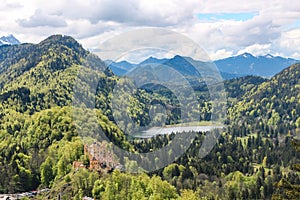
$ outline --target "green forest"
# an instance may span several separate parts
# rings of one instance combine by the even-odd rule
[[[114,88],[118,83],[130,87],[131,82],[113,74],[101,59],[86,50],[70,36],[53,35],[38,44],[4,45],[0,48],[0,194],[10,194],[41,190],[49,187],[46,192],[35,195],[32,199],[81,199],[86,196],[96,199],[137,199],[171,199],[186,200],[211,199],[300,199],[300,64],[295,64],[285,69],[270,79],[254,76],[247,76],[224,81],[227,98],[227,114],[224,128],[212,130],[219,136],[216,145],[207,156],[200,158],[198,154],[207,132],[177,133],[195,135],[187,151],[168,166],[151,172],[129,173],[130,169],[136,170],[140,164],[149,165],[149,160],[131,161],[124,157],[118,159],[125,163],[126,170],[113,170],[106,173],[100,173],[87,167],[91,162],[84,153],[85,142],[95,139],[102,140],[101,134],[97,139],[94,134],[100,132],[99,127],[109,141],[120,148],[132,153],[152,152],[174,142],[175,133],[144,139],[137,139],[125,133],[130,130],[153,123],[158,127],[165,118],[167,126],[180,123],[180,106],[176,97],[166,88],[152,84],[139,89],[132,95],[125,93],[116,101],[128,107],[127,113],[117,112],[113,113],[111,105]],[[213,110],[206,85],[194,86],[198,104],[191,114],[199,116],[200,121],[209,122]],[[152,122],[148,104],[153,102],[166,108],[166,115],[156,115]],[[75,169],[73,165],[74,161],[81,161],[86,167]],[[125,120],[116,123],[115,117]],[[122,116],[129,114],[131,121]],[[168,152],[170,159],[175,152]],[[94,92],[92,85],[97,85]],[[76,94],[79,88],[81,93]]]

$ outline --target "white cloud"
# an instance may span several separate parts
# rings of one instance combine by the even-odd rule
[[[300,59],[300,28],[296,28],[298,29],[293,29],[285,32],[281,34],[280,39],[279,37],[275,43],[276,45],[277,46],[273,45],[278,49],[280,49],[283,53],[284,51],[284,55],[288,57],[296,58]]]
[[[232,1],[224,1],[229,4],[226,7],[224,3],[219,3],[207,1],[202,8],[201,12],[206,13],[238,13],[243,11],[246,12],[257,12],[258,15],[249,20],[244,21],[242,20],[229,20],[207,21],[199,21],[195,20],[187,26],[179,29],[182,33],[186,33],[195,40],[208,52],[210,52],[211,58],[218,58],[218,54],[221,59],[223,54],[219,54],[217,52],[223,49],[234,54],[246,51],[257,55],[270,53],[285,56],[293,55],[288,53],[288,49],[294,52],[300,44],[299,41],[294,40],[294,44],[289,44],[292,42],[285,34],[291,31],[287,28],[289,24],[293,24],[296,20],[300,19],[300,5],[299,3],[286,7],[281,6],[288,3],[281,1],[273,1],[265,4],[260,4],[255,1],[240,2],[236,4]],[[291,35],[296,36],[295,31]],[[280,47],[277,43],[283,44]],[[250,5],[246,7],[243,5]]]
[[[35,11],[34,15],[33,15],[28,19],[23,19],[17,20],[18,24],[21,26],[30,28],[34,27],[38,27],[45,26],[56,28],[57,27],[66,27],[67,25],[66,21],[64,20],[62,16],[45,14],[42,10],[39,9]]]
[[[219,49],[221,50],[217,50],[216,52],[211,52],[209,53],[211,61],[212,60],[214,60],[221,59],[229,57],[233,55],[233,52],[232,51],[228,51],[225,49]]]
[[[268,6],[268,1],[252,0],[253,1],[244,0],[240,1],[232,0],[221,1],[217,0],[211,0],[207,1],[203,0],[205,1],[200,1],[199,6],[199,8],[200,12],[205,13],[232,13],[249,12],[256,11],[264,7]]]
[[[239,51],[238,51],[237,55],[242,54],[246,52],[249,53],[256,55],[265,55],[271,52],[270,51],[271,44],[254,44],[250,46],[248,46],[245,48]]]
[[[46,3],[35,1],[34,5],[38,8],[44,8],[44,11],[51,13],[58,13],[69,19],[75,20],[78,19],[87,19],[93,24],[97,24],[98,22],[111,21],[125,24],[129,26],[165,26],[174,25],[186,20],[192,18],[195,1],[194,0],[184,4],[180,0],[171,1],[151,0],[153,1],[143,0],[125,0],[121,1],[101,0],[89,0],[91,1],[74,0],[70,5],[69,1],[53,0]]]
[[[0,5],[0,11],[7,11],[9,9],[15,9],[23,7],[20,5],[22,4],[20,4],[17,2],[10,1],[6,0],[3,0],[1,4]]]
[[[300,18],[300,2],[295,1],[291,2],[282,0],[262,0],[243,1],[227,0],[223,1],[215,0],[189,0],[185,1],[173,0],[126,0],[122,1],[100,0],[89,0],[85,1],[77,0],[72,1],[60,0],[43,1],[35,0],[20,1],[16,0],[4,0],[0,6],[0,35],[6,35],[12,33],[20,40],[24,42],[38,42],[49,35],[59,33],[70,35],[76,38],[87,48],[93,48],[105,39],[124,31],[147,27],[164,27],[181,33],[197,42],[202,48],[208,52],[211,58],[221,58],[228,55],[234,55],[242,51],[248,51],[252,53],[262,54],[266,53],[279,54],[285,56],[295,56],[300,59],[298,52],[300,45],[298,27],[294,27],[293,23]],[[202,21],[197,18],[197,14],[202,13],[242,13],[252,12],[258,14],[249,20],[234,20],[218,19],[214,21]]]

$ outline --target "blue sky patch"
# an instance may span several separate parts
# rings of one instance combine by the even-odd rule
[[[290,26],[289,28],[299,28],[300,26],[300,20],[295,20]]]
[[[231,20],[242,21],[246,21],[253,18],[253,17],[258,15],[258,13],[256,12],[247,12],[245,13],[209,13],[203,14],[201,13],[197,15],[198,19],[203,20],[213,21],[222,20]]]

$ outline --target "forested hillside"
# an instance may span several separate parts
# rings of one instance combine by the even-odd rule
[[[253,125],[256,128],[262,131],[266,131],[267,126],[277,130],[273,134],[286,134],[290,131],[295,132],[296,128],[300,127],[300,77],[300,64],[294,64],[273,77],[268,81],[264,82],[257,87],[251,89],[242,97],[244,98],[229,109],[231,124],[239,125],[244,123]]]
[[[49,192],[36,196],[37,199],[57,199],[58,195],[63,199],[80,199],[84,196],[90,196],[99,199],[218,199],[266,199],[287,197],[281,183],[287,183],[296,188],[300,183],[299,173],[294,170],[300,158],[293,145],[300,133],[300,64],[293,65],[270,79],[248,76],[224,81],[228,99],[228,119],[224,128],[215,130],[220,136],[217,143],[209,154],[202,159],[198,155],[203,140],[208,133],[198,132],[187,152],[170,165],[156,171],[137,174],[115,171],[103,174],[86,168],[91,162],[84,154],[83,136],[91,139],[91,134],[99,125],[110,141],[123,149],[133,152],[152,152],[172,142],[176,134],[162,135],[146,139],[137,139],[125,134],[136,125],[145,126],[151,122],[148,104],[153,101],[167,108],[166,124],[176,124],[180,119],[180,106],[175,96],[166,88],[152,84],[140,89],[128,101],[124,101],[130,94],[125,93],[115,101],[128,106],[127,113],[117,112],[112,115],[111,98],[115,85],[120,82],[129,87],[132,83],[113,74],[100,59],[84,49],[72,37],[55,35],[37,44],[26,44],[0,47],[0,193],[15,193],[46,188],[50,188]],[[206,85],[197,85],[195,93],[198,97],[199,109],[193,111],[202,121],[209,121],[211,114],[211,104]],[[74,119],[74,86],[84,91],[80,97],[83,103],[76,111],[84,113],[80,118],[80,123]],[[122,121],[123,127],[118,126],[114,117],[129,114],[132,120]],[[72,165],[75,160],[84,163],[85,167],[77,170]],[[136,169],[140,163],[129,162],[125,167]],[[160,115],[153,119],[158,126],[164,116]],[[98,121],[94,121],[91,113],[95,113]],[[95,94],[91,87],[96,83]],[[175,152],[168,152],[169,158]]]
[[[71,108],[73,85],[79,69],[88,74],[96,74],[99,80],[103,79],[101,87],[103,93],[98,95],[98,99],[105,96],[106,85],[112,84],[115,80],[111,73],[106,68],[102,61],[85,50],[71,37],[58,35],[54,35],[36,45],[32,44],[25,44],[14,46],[5,46],[1,47],[1,72],[0,76],[1,84],[1,90],[0,94],[1,104],[0,111],[1,163],[1,180],[0,188],[1,192],[11,192],[26,191],[35,189],[41,184],[47,186],[56,178],[61,178],[71,170],[71,166],[73,161],[80,158],[83,153],[83,145],[81,140],[77,136],[76,124],[73,123]],[[130,144],[126,144],[124,134],[115,127],[115,138],[128,149]],[[110,123],[106,116],[99,110],[98,114],[100,121],[105,121],[102,126],[114,127],[113,123]],[[98,101],[98,106],[106,107],[107,100]],[[51,170],[44,173],[44,167],[51,162]],[[76,79],[76,81],[82,81],[82,85],[89,85],[84,80]],[[109,136],[111,133],[110,129],[106,129]]]

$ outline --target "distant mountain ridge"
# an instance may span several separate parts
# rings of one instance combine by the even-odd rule
[[[268,54],[264,56],[254,56],[249,53],[245,53],[240,55],[214,61],[214,63],[220,72],[221,76],[225,79],[229,79],[233,78],[242,77],[248,75],[252,75],[264,77],[268,78],[273,76],[289,66],[296,63],[300,61],[290,58],[285,58]],[[188,57],[184,57],[177,55],[172,58],[165,58],[161,59],[150,57],[143,61],[137,64],[134,64],[127,61],[116,62],[110,61],[106,63],[112,70],[115,74],[120,76],[125,74],[134,68],[140,66],[148,64],[163,64],[172,67],[182,73],[188,75],[195,76],[199,76],[198,72],[193,69],[195,64],[198,65],[205,66],[209,63],[198,61]]]
[[[107,60],[103,62],[115,73],[113,74],[115,74],[119,76],[121,76],[125,74],[136,66],[136,64],[130,63],[126,61],[115,62],[110,60]]]
[[[240,55],[226,58],[215,61],[215,63],[220,71],[225,72],[232,74],[236,74],[251,75],[266,77],[271,77],[278,73],[289,66],[298,62],[300,61],[293,59],[289,58],[285,58],[268,54],[264,56],[253,56],[253,55],[249,53],[245,53]]]
[[[15,45],[20,44],[20,41],[17,39],[11,34],[7,36],[2,36],[0,39],[0,46],[3,45]]]
[[[211,64],[211,63],[204,62],[196,60],[193,59],[189,57],[185,57],[178,55],[177,55],[172,58],[164,58],[160,59],[152,57],[150,57],[143,61],[137,64],[134,64],[127,61],[113,62],[115,61],[104,61],[107,65],[116,75],[120,76],[124,75],[132,70],[137,67],[145,67],[148,65],[164,65],[174,69],[180,73],[185,76],[192,77],[200,77],[208,73],[208,70]],[[221,76],[225,79],[229,79],[238,77],[240,77],[235,74],[230,74],[225,72],[221,72]]]

